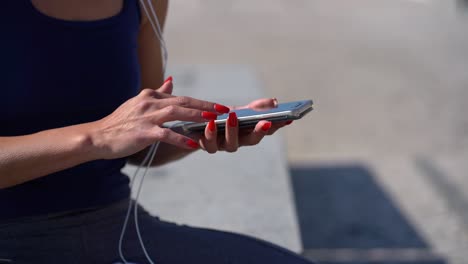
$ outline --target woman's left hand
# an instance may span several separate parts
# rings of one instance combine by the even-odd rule
[[[273,123],[269,121],[259,121],[253,129],[239,129],[237,116],[236,116],[235,112],[231,112],[229,116],[224,134],[218,134],[216,125],[213,120],[208,123],[203,134],[199,139],[200,146],[209,153],[215,153],[219,151],[235,152],[240,146],[250,146],[258,144],[262,140],[264,136],[273,134],[280,128],[291,123],[292,122],[277,122]],[[258,110],[273,108],[277,107],[278,101],[274,98],[265,98],[256,100],[243,107],[232,107],[231,110],[246,108]]]

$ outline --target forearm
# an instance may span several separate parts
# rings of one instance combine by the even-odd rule
[[[29,135],[9,137],[0,137],[0,188],[7,188],[22,183],[87,162],[98,158],[97,153],[94,148],[91,138],[88,134],[89,123],[80,125],[48,130]]]

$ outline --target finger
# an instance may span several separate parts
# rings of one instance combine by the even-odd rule
[[[278,106],[278,102],[276,98],[262,98],[264,99],[259,99],[252,102],[248,104],[248,107],[255,110],[263,110],[268,109],[275,108]]]
[[[224,114],[229,112],[230,110],[229,108],[223,105],[214,103],[185,96],[178,96],[162,99],[158,103],[161,108],[171,105],[175,105],[187,108],[202,110],[206,111],[215,112],[218,114]]]
[[[273,127],[269,129],[267,133],[267,135],[272,135],[282,127]]]
[[[161,141],[166,143],[171,144],[184,149],[197,149],[199,148],[199,144],[190,138],[177,133],[167,128],[160,128],[158,127],[154,132],[153,136],[155,141]]]
[[[292,123],[292,120],[289,121],[273,122],[271,128],[267,131],[266,135],[272,135],[281,128],[282,128]],[[239,131],[239,135],[242,139],[242,137],[246,137],[252,133],[254,131],[255,127],[251,128],[244,128]],[[242,143],[243,141],[240,144],[241,146],[245,144]]]
[[[156,90],[157,92],[167,94],[172,94],[173,90],[173,80],[172,76],[169,76],[164,82],[162,86]]]
[[[170,105],[154,112],[153,117],[153,122],[156,124],[160,124],[171,121],[181,121],[202,122],[206,122],[212,120],[214,120],[218,117],[215,113],[193,109],[186,108],[174,105]]]
[[[158,99],[161,99],[170,98],[174,97],[172,94],[173,89],[172,76],[169,76],[164,82],[162,86],[155,90],[155,89],[148,88],[144,89],[140,92],[140,95],[146,97],[150,97]]]
[[[233,107],[233,109],[244,109],[248,108],[256,110],[265,110],[273,108],[276,108],[278,105],[278,100],[275,98],[261,98],[263,99],[258,99],[253,101],[247,105],[239,107]]]
[[[233,152],[237,151],[238,147],[239,147],[238,138],[239,129],[237,116],[235,112],[231,112],[228,118],[226,123],[225,136],[225,140],[224,149],[228,152]]]
[[[258,122],[253,131],[249,134],[241,138],[241,142],[240,142],[242,146],[250,146],[258,144],[268,133],[271,128],[272,130],[272,122],[270,121],[261,121],[259,122]]]
[[[173,95],[161,92],[159,92],[160,88],[162,91],[167,91],[168,88],[166,86],[170,85],[166,83],[167,84],[163,84],[158,90],[155,90],[150,88],[146,88],[142,90],[141,91],[139,94],[140,97],[147,99],[155,99],[153,98],[159,99],[163,99],[175,97]]]
[[[268,135],[272,135],[273,134],[278,130],[281,128],[289,125],[292,124],[293,120],[289,120],[287,121],[281,122],[277,122],[273,123],[273,124],[272,128],[268,131]]]
[[[272,126],[271,127],[268,131],[267,135],[271,135],[279,129],[285,126],[290,125],[293,121],[294,120],[290,120],[288,121],[278,121],[272,122]],[[254,127],[246,127],[239,130],[239,136],[242,137],[250,134],[255,129],[255,125]],[[267,121],[266,119],[265,121]]]
[[[209,153],[212,154],[217,152],[218,151],[217,128],[215,123],[212,119],[207,125],[204,133],[205,137],[202,141],[202,145],[205,150]]]

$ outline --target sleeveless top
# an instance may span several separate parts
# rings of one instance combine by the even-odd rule
[[[30,0],[2,0],[0,11],[0,109],[0,137],[26,135],[45,130],[98,120],[113,112],[118,106],[139,92],[140,84],[140,71],[137,53],[137,39],[141,16],[137,0],[124,0],[123,7],[117,15],[107,18],[91,21],[75,21],[63,20],[45,15],[34,7]],[[120,171],[127,159],[99,160],[86,163],[18,185],[0,190],[0,220],[104,206],[119,200],[129,197],[129,178]]]

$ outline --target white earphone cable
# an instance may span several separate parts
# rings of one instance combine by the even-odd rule
[[[140,181],[137,192],[135,197],[134,214],[135,227],[136,227],[137,234],[140,244],[145,255],[150,264],[154,264],[153,260],[152,260],[147,251],[140,232],[138,217],[138,201],[146,174],[147,174],[148,169],[154,159],[156,153],[160,143],[160,141],[153,145],[155,146],[153,151],[148,153],[151,153],[151,156]]]
[[[142,249],[146,258],[150,264],[154,264],[154,262],[149,255],[144,244],[140,231],[138,219],[138,201],[146,174],[153,161],[159,146],[160,142],[153,143],[141,164],[137,168],[130,183],[130,190],[133,191],[133,186],[137,179],[141,167],[146,165],[146,167],[142,175],[134,201],[130,198],[126,216],[119,239],[118,249],[121,260],[126,264],[130,264],[125,258],[122,248],[124,236],[127,228],[131,210],[134,209],[134,220],[138,238]],[[162,32],[159,21],[153,7],[151,0],[147,0],[147,4],[149,5],[150,13],[145,4],[144,0],[139,0],[142,8],[144,11],[159,41],[162,55],[162,67],[163,75],[165,74],[168,57],[168,54],[165,42],[162,35]],[[150,11],[153,16],[151,18]],[[152,22],[154,18],[155,22]]]
[[[119,240],[119,245],[118,247],[120,259],[125,262],[123,263],[128,263],[125,258],[122,249],[123,239],[125,234],[129,219],[131,210],[133,205],[136,201],[134,202],[130,197],[126,216],[122,229]],[[149,153],[153,152],[155,147],[154,143],[148,151],[148,153],[140,165],[138,166],[133,175],[130,182],[130,189],[132,193],[133,187],[133,186],[137,178],[139,170],[146,164],[151,164],[148,161],[150,157]]]
[[[144,2],[144,0],[139,0],[144,11],[152,27],[154,32],[160,43],[162,53],[163,65],[163,73],[165,73],[168,56],[166,45],[164,39],[162,35],[162,32],[159,21],[153,7],[151,0],[147,0],[151,14],[150,13],[147,8]],[[150,15],[152,14],[153,16]]]

